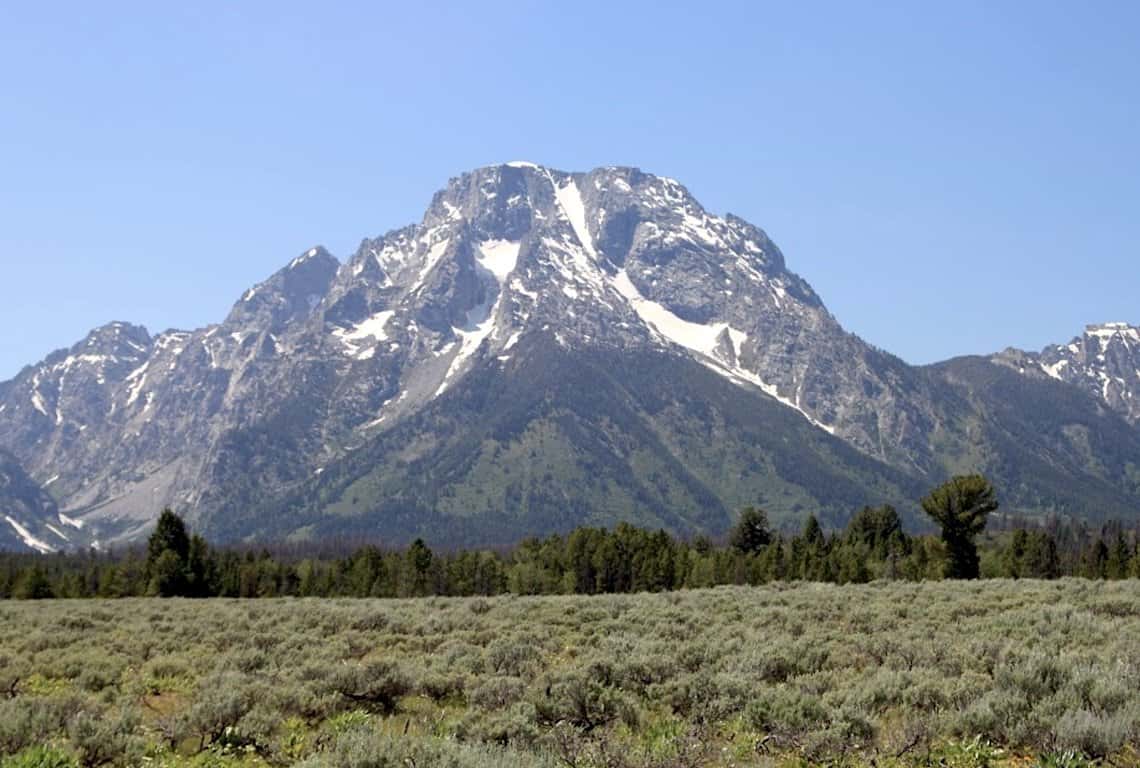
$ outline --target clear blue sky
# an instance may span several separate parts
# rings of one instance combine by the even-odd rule
[[[0,11],[0,380],[112,318],[142,322],[153,331],[218,322],[241,292],[317,242],[346,259],[360,239],[418,219],[434,191],[455,173],[490,163],[522,158],[573,171],[617,163],[679,178],[715,213],[734,212],[765,228],[847,328],[912,362],[1067,340],[1090,321],[1140,321],[1140,4],[1133,2],[628,3],[7,3]]]

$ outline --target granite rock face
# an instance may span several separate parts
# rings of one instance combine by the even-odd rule
[[[0,550],[15,551],[27,550],[45,553],[71,547],[86,540],[83,530],[83,523],[61,514],[51,496],[29,477],[11,454],[0,451]]]
[[[1045,376],[1076,386],[1102,401],[1134,425],[1140,423],[1140,328],[1123,322],[1111,322],[1098,325],[1088,325],[1081,336],[1076,337],[1067,344],[1052,345],[1037,353],[1008,350],[994,357],[996,361],[1016,368],[1022,373],[1033,376]]]

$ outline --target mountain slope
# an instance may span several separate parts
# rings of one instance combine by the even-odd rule
[[[959,436],[958,453],[965,458],[960,466],[947,465],[950,471],[982,470],[997,482],[1007,502],[1005,512],[1032,515],[1051,514],[1100,522],[1111,519],[1134,520],[1140,517],[1140,433],[1107,404],[1077,387],[1046,377],[1028,378],[1009,366],[979,357],[955,359],[932,367],[934,371],[958,388],[971,405],[971,414],[965,432]],[[941,453],[950,457],[949,446],[942,446]]]
[[[1050,398],[1081,399],[1071,419],[1038,420],[990,363],[915,368],[845,332],[807,282],[787,269],[783,255],[763,231],[736,217],[710,215],[677,181],[614,166],[574,175],[522,162],[463,173],[434,196],[420,223],[367,239],[344,265],[316,246],[240,298],[222,324],[153,336],[139,327],[114,322],[0,385],[0,440],[41,483],[48,480],[66,515],[83,519],[102,541],[128,541],[143,535],[163,505],[175,506],[215,538],[280,537],[367,530],[395,539],[419,532],[458,539],[500,540],[586,522],[632,521],[679,531],[722,530],[740,504],[760,501],[787,522],[816,510],[837,524],[862,503],[895,502],[911,512],[917,492],[956,471],[985,467],[1001,480],[1008,505],[1031,514],[1096,509],[1121,514],[1140,505],[1127,466],[1140,460],[1128,410],[1092,411],[1097,392],[1063,381],[1041,390]],[[1041,468],[1054,468],[1059,481],[1033,481]],[[1082,426],[1102,437],[1079,440]]]
[[[60,514],[52,497],[27,476],[14,457],[0,450],[0,550],[15,551],[31,551],[45,553],[84,545],[88,540],[84,533],[82,523]]]
[[[581,355],[537,339],[520,341],[510,360],[484,362],[465,379],[465,384],[326,468],[291,495],[257,508],[227,510],[206,523],[223,538],[255,532],[258,537],[354,535],[364,532],[402,541],[420,535],[448,543],[500,544],[517,538],[521,532],[565,530],[580,524],[611,525],[623,519],[681,532],[724,532],[740,505],[759,501],[772,511],[776,522],[799,520],[810,509],[837,523],[869,497],[891,501],[912,514],[918,486],[912,478],[863,454],[753,388],[740,387],[683,356],[654,351],[632,353],[596,350]]]

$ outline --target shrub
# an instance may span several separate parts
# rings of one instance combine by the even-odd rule
[[[506,638],[495,641],[487,650],[486,655],[489,667],[501,675],[516,676],[527,676],[532,675],[540,669],[540,654],[534,644],[521,638]]]
[[[436,768],[486,768],[491,765],[500,768],[554,768],[554,763],[539,755],[516,752],[485,746],[442,741],[421,741],[395,737],[366,728],[357,728],[345,732],[337,737],[329,750],[312,756],[297,764],[299,768],[408,768],[412,766]]]
[[[766,732],[781,733],[797,733],[817,728],[828,720],[827,711],[818,697],[787,686],[779,686],[764,689],[758,693],[757,698],[746,707],[746,719],[756,728]]]
[[[362,765],[537,765],[564,740],[579,768],[669,768],[709,764],[670,745],[711,740],[722,764],[777,764],[790,757],[851,768],[874,759],[885,768],[919,764],[974,768],[1000,745],[1021,764],[1028,751],[1046,749],[1054,768],[1066,753],[1090,762],[1133,764],[1140,726],[1140,612],[1090,609],[1091,604],[1136,603],[1135,583],[1023,582],[876,584],[859,586],[773,584],[675,593],[589,597],[494,598],[485,613],[467,600],[150,601],[0,603],[0,754],[14,755],[45,745],[59,747],[79,765],[78,739],[87,763],[142,764],[141,747],[155,768],[351,762]],[[954,625],[960,636],[955,642],[934,641],[932,629]],[[376,755],[349,756],[352,746],[377,748]],[[757,759],[756,741],[770,753]]]
[[[14,699],[0,700],[0,754],[14,754],[26,748],[38,745],[63,731],[68,721],[83,709],[84,702],[73,695],[44,697],[22,696]]]
[[[1101,716],[1085,710],[1069,710],[1057,722],[1055,728],[1056,745],[1063,749],[1077,750],[1091,757],[1102,758],[1119,750],[1132,735],[1129,721],[1126,716]]]
[[[391,661],[373,661],[365,664],[352,664],[342,665],[333,676],[331,681],[332,689],[350,701],[362,705],[369,706],[386,713],[394,711],[400,698],[408,693],[411,688],[410,679]]]
[[[440,702],[452,697],[462,696],[468,684],[467,676],[456,673],[422,672],[415,687],[426,696],[434,701]]]
[[[467,698],[471,705],[482,710],[493,711],[502,709],[519,701],[524,697],[526,690],[526,683],[518,677],[504,676],[497,676],[485,680],[474,687]]]
[[[69,722],[67,728],[68,739],[76,752],[80,765],[90,768],[127,761],[128,757],[138,755],[143,751],[144,743],[138,730],[140,719],[137,711],[132,708],[124,708],[116,712],[98,713],[85,711],[77,714]]]
[[[632,726],[637,724],[640,716],[635,703],[620,691],[609,685],[597,665],[584,669],[572,669],[550,677],[541,694],[535,695],[532,701],[539,722],[551,725],[560,721],[565,721],[588,731],[617,720]]]
[[[198,688],[191,706],[185,715],[187,727],[198,736],[202,744],[219,741],[229,730],[233,729],[251,707],[256,697],[247,679],[243,676],[230,672],[211,675],[203,679]]]

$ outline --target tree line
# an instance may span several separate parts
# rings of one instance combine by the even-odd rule
[[[1069,576],[1103,579],[1140,578],[1137,532],[1113,522],[1094,534],[1084,526],[1052,521],[1043,526],[1019,525],[977,541],[998,504],[993,487],[980,475],[955,477],[922,499],[922,508],[942,528],[939,536],[906,534],[897,511],[890,506],[866,507],[854,515],[844,531],[825,532],[812,515],[798,535],[785,536],[773,531],[764,510],[744,508],[725,542],[702,536],[687,540],[621,523],[612,529],[581,527],[567,534],[527,539],[510,549],[435,552],[421,539],[402,549],[360,546],[344,556],[213,548],[170,510],[163,511],[145,548],[103,554],[93,551],[52,555],[0,554],[0,597],[25,599],[151,596],[220,597],[399,597],[516,594],[589,594],[656,591],[778,581],[861,583],[877,579],[902,580],[991,577],[1048,579]]]

